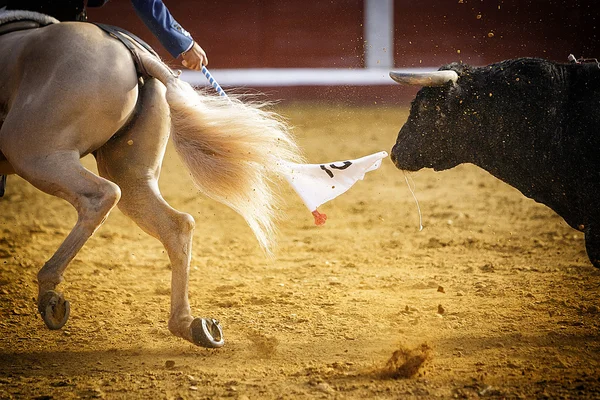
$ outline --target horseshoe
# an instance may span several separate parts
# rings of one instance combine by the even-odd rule
[[[190,327],[193,343],[199,346],[209,348],[218,348],[224,346],[224,341],[222,328],[218,320],[201,318],[195,318],[192,322]]]

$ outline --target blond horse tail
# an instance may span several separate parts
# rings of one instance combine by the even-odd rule
[[[171,112],[172,136],[176,150],[191,173],[194,182],[204,194],[228,206],[240,214],[246,221],[267,253],[271,252],[274,241],[275,226],[273,221],[278,207],[273,187],[274,181],[285,173],[285,161],[297,162],[301,160],[300,152],[286,125],[276,114],[266,111],[261,103],[244,103],[238,99],[212,95],[206,95],[196,91],[187,83],[177,78],[169,68],[156,58],[148,54],[141,54],[142,65],[150,75],[160,80],[167,88],[166,96]]]

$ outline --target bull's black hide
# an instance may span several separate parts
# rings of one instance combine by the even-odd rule
[[[600,208],[598,202],[600,195],[600,68],[597,63],[573,64],[559,64],[540,59],[524,58],[505,61],[483,67],[476,67],[455,63],[439,68],[455,70],[460,77],[455,84],[450,82],[442,87],[426,87],[420,90],[413,101],[407,122],[401,129],[392,152],[392,159],[398,168],[413,171],[423,168],[448,169],[462,163],[473,163],[521,191],[524,195],[546,205],[562,216],[570,226],[585,233],[586,249],[593,266],[600,267]]]

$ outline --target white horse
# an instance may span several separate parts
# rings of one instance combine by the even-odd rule
[[[275,207],[271,181],[282,172],[284,161],[300,161],[298,148],[277,115],[265,111],[260,104],[249,105],[242,102],[196,92],[155,56],[141,49],[137,51],[141,66],[149,75],[139,79],[132,55],[124,45],[91,23],[63,22],[35,29],[16,31],[0,36],[0,174],[17,174],[44,192],[65,199],[74,206],[78,214],[77,223],[61,245],[38,273],[38,309],[49,329],[60,329],[68,320],[69,304],[56,289],[67,266],[116,205],[146,232],[161,241],[169,256],[172,268],[171,311],[168,326],[172,333],[200,346],[217,347],[223,344],[222,332],[217,320],[192,317],[188,299],[188,281],[194,220],[191,216],[171,208],[162,197],[157,183],[167,142],[171,132],[177,150],[202,192],[234,209],[244,217],[267,252],[272,244],[274,230],[273,219]],[[83,167],[80,158],[91,153],[96,159],[100,177]]]

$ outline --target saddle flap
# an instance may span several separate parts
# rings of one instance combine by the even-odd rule
[[[150,76],[144,68],[139,56],[138,52],[143,51],[149,52],[159,59],[161,57],[151,48],[152,47],[135,35],[128,31],[118,27],[110,25],[92,22],[94,24],[111,36],[115,38],[125,45],[127,49],[131,52],[138,74],[144,77]]]

